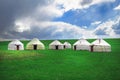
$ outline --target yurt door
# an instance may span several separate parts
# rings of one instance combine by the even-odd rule
[[[64,50],[66,48],[65,44],[64,46]]]
[[[91,45],[91,52],[93,52],[93,49],[94,45]]]
[[[16,49],[19,50],[19,46],[21,45],[16,45]]]
[[[55,46],[56,50],[58,50],[58,45]]]
[[[33,49],[36,50],[37,50],[37,45],[33,45]]]
[[[76,44],[74,47],[74,50],[76,50]]]

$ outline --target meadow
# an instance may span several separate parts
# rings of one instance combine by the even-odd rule
[[[4,41],[0,42],[0,80],[120,80],[120,39],[105,39],[112,47],[112,51],[110,52],[104,53],[106,52],[98,52],[80,51],[76,51],[71,49],[59,50],[50,50],[49,51],[48,46],[50,42],[51,44],[52,40],[41,40],[41,42],[43,42],[45,44],[46,48],[45,50],[33,50],[15,51],[7,50],[7,48],[9,41]],[[68,41],[72,44],[77,40],[59,40],[63,43],[64,41]],[[23,42],[25,47],[28,42],[29,41],[21,41]],[[91,42],[95,39],[90,39],[87,41]]]

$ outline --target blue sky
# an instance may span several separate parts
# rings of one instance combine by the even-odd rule
[[[22,0],[18,1],[14,0],[8,1],[10,0],[1,0],[0,3],[0,14],[1,12],[0,19],[0,39],[27,39],[36,38],[34,37],[41,39],[70,39],[89,38],[120,38],[120,0]]]
[[[114,11],[113,8],[115,8],[118,4],[120,2],[116,1],[113,5],[113,3],[103,3],[100,5],[94,5],[86,9],[78,10],[72,10],[68,11],[65,13],[64,13],[62,17],[55,18],[54,21],[62,21],[72,24],[79,26],[85,26],[89,28],[92,28],[92,26],[90,26],[92,22],[98,21],[102,21],[103,22],[109,19],[115,18],[113,17],[117,15],[118,15],[118,11]]]

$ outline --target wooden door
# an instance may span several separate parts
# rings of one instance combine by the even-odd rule
[[[76,50],[76,44],[74,47],[74,50]]]
[[[19,50],[19,46],[21,45],[16,45],[16,49]]]
[[[66,45],[64,45],[64,50],[66,47]]]
[[[93,49],[94,45],[91,45],[91,52],[93,52]]]
[[[33,45],[33,49],[36,50],[37,50],[37,45]]]
[[[57,45],[55,47],[57,51],[59,48],[59,46]]]

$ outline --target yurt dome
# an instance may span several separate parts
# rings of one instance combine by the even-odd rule
[[[33,39],[27,44],[26,49],[34,50],[45,49],[45,48],[44,44],[40,41],[38,40],[40,39],[35,38]]]
[[[60,49],[64,49],[63,46],[63,44],[57,40],[53,41],[53,42],[49,44],[49,49],[53,49],[57,50]]]
[[[19,40],[15,39],[17,40],[14,40],[8,44],[8,50],[24,50],[24,47],[23,42],[22,44]]]
[[[85,39],[81,39],[79,40],[73,44],[73,49],[76,50],[89,50],[90,48],[90,43]]]
[[[71,44],[68,42],[64,42],[63,46],[64,44],[64,48],[71,48]]]
[[[110,52],[111,50],[111,45],[104,40],[102,39],[98,39],[94,41],[91,43],[90,51],[93,52]]]

